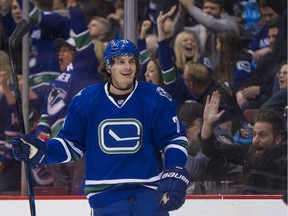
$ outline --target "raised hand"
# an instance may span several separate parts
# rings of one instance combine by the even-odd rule
[[[160,12],[157,18],[157,24],[158,36],[158,40],[160,41],[166,39],[166,36],[163,29],[164,27],[164,23],[167,18],[171,16],[172,16],[176,9],[176,5],[175,5],[173,6],[172,6],[170,10],[166,13],[164,15],[163,11],[160,11]]]
[[[211,97],[210,95],[209,95],[206,100],[203,117],[204,121],[205,124],[210,125],[214,125],[212,124],[216,121],[224,114],[225,110],[220,111],[222,112],[217,111],[219,110],[219,105],[221,100],[221,96],[219,92],[218,91],[214,91]]]
[[[143,39],[146,38],[148,30],[150,29],[152,24],[150,20],[145,20],[142,22],[141,29],[140,33],[139,38]]]

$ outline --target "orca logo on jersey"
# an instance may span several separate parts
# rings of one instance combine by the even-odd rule
[[[47,109],[48,114],[50,115],[54,115],[57,113],[65,106],[64,99],[66,95],[66,93],[63,89],[59,88],[58,88],[53,84],[50,92],[48,96]]]
[[[246,71],[246,72],[250,73],[251,71],[251,66],[249,62],[247,61],[241,61],[237,62],[237,69]]]
[[[136,152],[141,148],[142,144],[142,136],[143,128],[141,123],[136,119],[132,119],[107,119],[103,121],[99,124],[98,130],[99,138],[99,145],[103,152],[110,154],[132,154]]]
[[[168,92],[166,92],[163,88],[159,87],[157,87],[156,91],[162,96],[166,97],[169,101],[172,101],[172,97],[170,96]]]

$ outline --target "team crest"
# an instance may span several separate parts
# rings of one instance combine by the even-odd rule
[[[131,119],[106,119],[100,123],[98,130],[99,136],[99,145],[103,152],[107,154],[133,154],[137,152],[141,148],[142,144],[142,136],[143,130],[141,122],[136,119]]]
[[[172,97],[170,96],[168,92],[166,92],[163,88],[159,87],[157,87],[156,91],[162,96],[166,97],[169,101],[172,101]]]

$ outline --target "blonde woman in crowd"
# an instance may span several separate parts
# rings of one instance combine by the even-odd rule
[[[174,44],[175,61],[178,68],[181,73],[183,73],[184,67],[187,62],[191,60],[195,62],[198,61],[198,60],[200,56],[198,52],[198,48],[195,36],[192,32],[184,31],[182,31],[176,36]]]

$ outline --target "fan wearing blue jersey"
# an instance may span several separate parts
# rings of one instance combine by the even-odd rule
[[[184,127],[179,121],[176,114],[176,105],[168,93],[160,87],[151,83],[136,81],[140,71],[139,51],[131,40],[112,40],[107,46],[104,52],[103,60],[99,68],[107,82],[95,84],[84,89],[75,96],[70,103],[66,119],[63,126],[56,137],[45,142],[29,134],[24,134],[12,141],[15,159],[28,162],[33,168],[42,163],[50,164],[70,162],[79,160],[85,152],[86,171],[84,190],[87,196],[93,215],[109,215],[118,216],[147,215],[168,216],[170,211],[178,209],[184,204],[187,187],[189,183],[187,171],[183,168],[187,159],[187,139]]]

